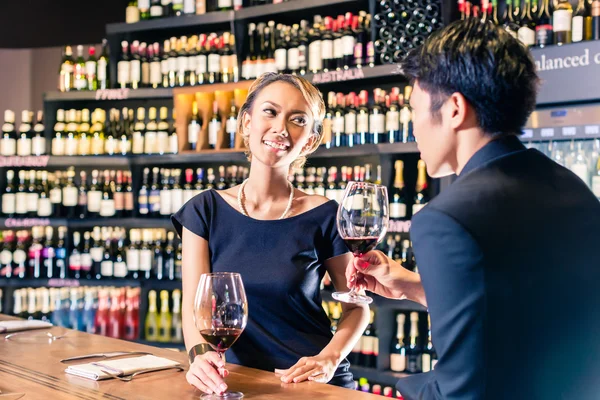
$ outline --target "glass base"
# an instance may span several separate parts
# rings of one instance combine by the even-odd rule
[[[361,295],[351,291],[349,292],[334,292],[332,295],[333,298],[337,300],[345,303],[360,304],[371,304],[374,300],[370,297],[365,295]]]
[[[244,396],[244,394],[240,392],[228,392],[230,391],[226,392],[222,395],[214,394],[205,394],[200,397],[201,400],[231,400],[242,399]]]

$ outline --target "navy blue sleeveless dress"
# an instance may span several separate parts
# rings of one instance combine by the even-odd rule
[[[330,201],[304,213],[281,220],[258,220],[245,216],[235,209],[213,190],[208,190],[189,200],[172,218],[173,225],[181,237],[183,227],[208,241],[212,272],[238,272],[242,275],[249,306],[249,315],[247,327],[236,343],[226,354],[227,362],[264,370],[287,369],[296,363],[300,357],[317,355],[331,340],[330,322],[321,305],[320,283],[325,273],[324,260],[349,252],[337,231],[336,222],[337,202]],[[343,360],[329,384],[350,388],[354,387],[348,360]]]

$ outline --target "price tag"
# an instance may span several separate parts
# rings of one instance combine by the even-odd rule
[[[562,135],[565,136],[575,136],[577,132],[577,131],[576,127],[563,127],[562,130]]]
[[[596,135],[600,134],[600,126],[596,125],[587,125],[589,126],[585,126],[584,130],[586,135]]]
[[[0,167],[44,167],[48,166],[49,156],[6,156],[0,157]]]
[[[545,128],[541,129],[541,136],[544,137],[553,137],[555,136],[555,132],[554,128]]]
[[[123,100],[128,99],[129,89],[125,88],[126,89],[105,89],[97,90],[95,96],[95,100]]]
[[[531,129],[524,129],[522,132],[521,138],[524,139],[528,139],[533,137],[533,130]]]
[[[5,226],[9,228],[18,227],[46,226],[50,225],[50,220],[47,218],[26,218],[22,219],[8,218],[5,221]]]
[[[392,220],[394,221],[389,221],[388,232],[389,233],[408,233],[410,232],[411,222],[410,220],[406,221],[398,220]]]
[[[48,286],[53,287],[76,287],[80,286],[80,281],[75,279],[65,279],[53,278],[48,280]]]

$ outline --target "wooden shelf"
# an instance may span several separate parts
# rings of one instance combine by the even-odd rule
[[[171,99],[173,96],[173,88],[142,88],[140,89],[110,89],[94,91],[73,91],[65,92],[53,91],[44,93],[44,101],[49,102],[89,101],[109,101],[140,100],[163,99]]]
[[[75,219],[59,218],[27,217],[25,218],[0,218],[0,226],[7,229],[24,228],[28,228],[34,226],[50,226],[55,227],[64,226],[75,229],[92,227],[97,226],[117,226],[127,228],[157,228],[172,229],[173,227],[169,218],[133,218],[129,217],[119,218],[97,218]]]
[[[174,17],[154,19],[142,21],[130,24],[126,23],[114,23],[106,25],[106,35],[115,35],[140,32],[186,28],[197,28],[198,26],[207,27],[214,27],[220,25],[227,25],[234,20],[234,11],[219,11],[198,15],[184,15],[180,17]]]

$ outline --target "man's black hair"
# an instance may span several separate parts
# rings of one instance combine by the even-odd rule
[[[461,93],[474,109],[480,126],[489,135],[520,134],[529,116],[535,107],[538,81],[534,62],[528,50],[521,43],[502,28],[473,18],[465,20],[457,21],[431,35],[422,46],[409,53],[401,64],[404,73],[412,82],[417,81],[420,87],[431,96],[431,111],[434,118],[440,118],[439,110],[450,95],[456,92]]]

